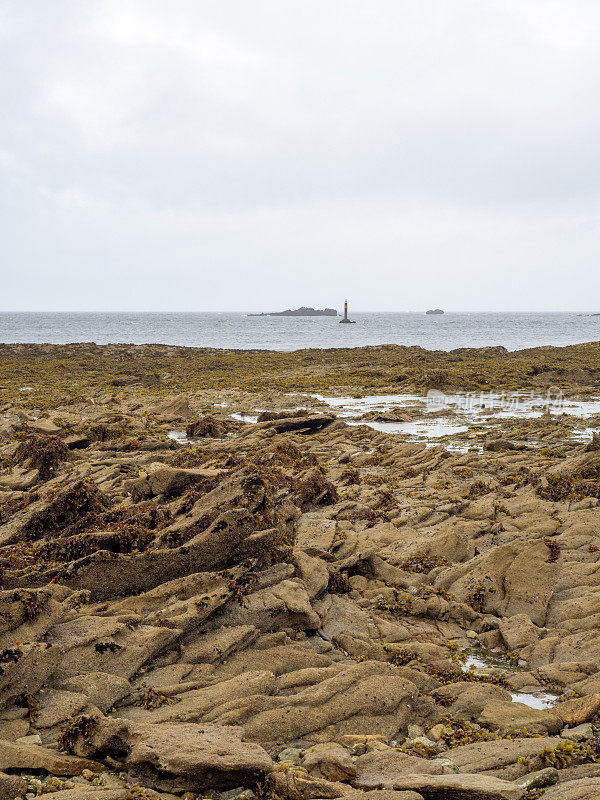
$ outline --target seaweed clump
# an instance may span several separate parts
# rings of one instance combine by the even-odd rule
[[[565,473],[559,474],[549,474],[545,476],[545,480],[538,486],[536,493],[542,499],[554,501],[577,501],[587,497],[600,498],[600,464],[593,464],[580,467],[569,474]]]
[[[13,456],[13,464],[22,465],[30,469],[37,469],[41,479],[46,480],[52,477],[58,465],[68,458],[68,448],[64,441],[57,436],[44,435],[40,436],[30,436],[20,442]]]
[[[175,697],[171,697],[159,690],[149,686],[144,683],[138,691],[134,700],[133,705],[142,707],[148,710],[153,710],[166,705],[171,705],[180,702],[180,698]]]
[[[17,598],[22,602],[26,622],[33,623],[41,612],[44,610],[46,601],[44,597],[41,597],[37,592],[24,590],[18,593]]]
[[[557,769],[565,769],[573,765],[587,763],[598,763],[600,759],[600,737],[596,736],[589,740],[581,742],[574,742],[570,741],[560,742],[555,747],[542,749],[534,756],[536,768],[540,763],[542,767],[553,767]],[[519,759],[520,762],[530,765],[530,759]]]
[[[547,537],[543,540],[549,551],[547,562],[550,563],[556,562],[559,558],[561,553],[561,548],[559,543],[551,540]]]
[[[319,469],[315,469],[304,479],[296,482],[294,486],[294,494],[301,506],[313,505],[313,506],[333,504],[338,501],[338,494],[334,485],[324,477],[323,473]]]
[[[209,415],[201,419],[188,424],[185,429],[187,438],[223,438],[230,429],[229,423],[223,420],[218,419]]]
[[[418,573],[427,574],[437,567],[442,567],[449,566],[450,562],[442,556],[427,554],[413,554],[398,565],[400,569],[413,573]]]
[[[465,602],[475,611],[479,613],[483,613],[486,601],[487,595],[496,593],[496,589],[492,587],[487,587],[483,584],[478,583],[473,586],[470,592],[466,595]]]
[[[387,612],[395,616],[405,616],[410,615],[412,608],[412,597],[406,593],[401,594],[395,587],[393,590],[393,599],[385,597],[380,597],[374,606],[378,610]]]
[[[329,593],[336,594],[348,594],[352,591],[352,587],[348,578],[344,573],[332,570],[330,573],[327,589]]]
[[[60,749],[70,754],[74,754],[77,741],[81,738],[85,749],[88,749],[91,745],[91,741],[98,724],[98,718],[93,715],[82,715],[74,719],[69,717],[66,723],[62,726],[60,734],[57,741]]]

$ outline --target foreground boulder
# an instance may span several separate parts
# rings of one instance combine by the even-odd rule
[[[570,781],[565,784],[560,784],[550,788],[543,794],[544,800],[596,800],[600,795],[600,778],[586,778]]]
[[[15,775],[10,775],[0,772],[0,800],[11,800],[18,796],[24,796],[27,790],[27,782],[19,776]]]
[[[570,726],[575,726],[589,721],[593,719],[600,709],[600,694],[595,693],[583,697],[565,701],[556,705],[553,710],[556,715],[566,724]]]
[[[260,745],[242,741],[242,731],[238,728],[212,725],[172,724],[150,725],[133,728],[129,744],[133,745],[126,761],[150,786],[178,791],[201,791],[207,787],[226,788],[254,785],[273,769],[273,763],[270,757]]]
[[[191,488],[202,488],[206,490],[212,487],[223,471],[211,469],[191,469],[177,468],[158,462],[154,462],[147,467],[144,475],[127,483],[127,490],[137,500],[159,495],[170,497],[176,496]]]
[[[468,774],[435,775],[413,774],[404,774],[387,775],[382,773],[379,786],[374,788],[402,790],[413,790],[423,795],[428,800],[520,800],[525,794],[525,790],[514,783],[489,776]]]
[[[104,769],[103,765],[85,758],[66,754],[41,746],[29,744],[22,744],[0,740],[0,770],[44,770],[54,775],[65,776],[81,775],[84,770],[89,770],[93,772],[102,772]]]
[[[389,749],[373,751],[358,758],[357,763],[358,774],[354,784],[357,788],[365,790],[379,789],[383,787],[393,787],[407,775],[421,774],[436,775],[441,775],[445,771],[439,762],[402,753]]]
[[[200,791],[211,786],[219,789],[254,785],[272,771],[274,765],[270,757],[260,745],[243,741],[241,728],[207,724],[169,723],[137,725],[128,721],[103,718],[88,718],[89,726],[74,728],[69,745],[76,752],[84,752],[101,757],[111,752],[120,756],[136,777],[141,778],[146,785],[162,791]]]
[[[563,727],[563,723],[557,715],[548,711],[535,709],[521,703],[502,700],[490,700],[485,706],[478,719],[479,723],[485,726],[496,726],[506,730],[526,730],[531,733],[548,734],[555,734]]]
[[[322,743],[310,748],[303,761],[303,766],[311,775],[331,781],[349,781],[356,777],[357,770],[348,751],[343,747],[335,743]]]

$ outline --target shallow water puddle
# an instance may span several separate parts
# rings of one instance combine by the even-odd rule
[[[449,402],[448,407],[452,408],[456,413],[467,416],[473,419],[485,415],[493,419],[508,419],[512,418],[533,419],[541,418],[545,412],[546,404],[539,398],[517,395],[493,395],[479,403],[467,404],[461,403],[459,397],[456,402]],[[564,414],[584,418],[600,413],[600,399],[594,399],[585,401],[576,401],[564,400],[554,404],[550,403],[549,409],[552,416],[556,417]]]
[[[402,434],[410,437],[410,441],[423,441],[456,435],[468,431],[468,424],[445,418],[427,419],[428,411],[423,407],[424,418],[408,422],[399,422],[358,419],[358,415],[373,411],[388,412],[394,407],[426,403],[427,398],[417,395],[390,395],[368,396],[359,398],[347,397],[328,397],[316,394],[311,396],[329,405],[338,417],[345,418],[348,424],[354,426],[365,425],[379,432],[391,434]],[[458,452],[467,452],[470,446],[460,443],[451,448]]]
[[[484,673],[492,668],[508,673],[514,674],[519,671],[513,667],[509,661],[501,656],[490,653],[481,653],[475,654],[471,652],[466,657],[464,662],[460,668],[465,672]],[[511,693],[511,700],[528,706],[535,709],[542,710],[548,709],[555,704],[558,698],[557,694],[549,692],[523,692],[517,691]]]
[[[473,419],[481,419],[482,415],[498,418],[541,418],[548,401],[552,415],[566,414],[570,416],[588,417],[600,413],[600,398],[578,401],[572,400],[548,399],[543,396],[519,393],[484,393],[446,394],[442,392],[431,392],[426,396],[405,394],[364,396],[359,398],[340,396],[332,397],[316,394],[309,395],[328,405],[340,415],[354,415],[376,410],[388,411],[395,406],[425,404],[424,414],[446,410]]]
[[[518,702],[538,710],[545,710],[552,707],[556,703],[558,696],[554,694],[543,692],[535,693],[515,692],[511,694],[511,700],[514,702]]]
[[[258,415],[268,409],[259,408],[254,410],[253,412],[236,412],[231,414],[230,416],[238,421],[256,424],[258,421]],[[293,408],[281,409],[279,413],[287,413],[292,414],[297,411],[306,410],[306,406],[297,406]]]
[[[445,449],[452,452],[463,453],[471,453],[480,454],[484,452],[483,446],[470,443],[456,442],[445,442],[441,443],[427,443],[427,447],[430,447],[442,444]]]
[[[396,406],[406,405],[426,402],[426,398],[422,396],[405,394],[401,395],[381,395],[367,396],[356,398],[348,396],[330,397],[318,394],[311,394],[310,396],[326,404],[337,411],[338,416],[353,416],[371,411],[387,411]]]
[[[174,440],[180,444],[186,444],[191,442],[192,440],[187,437],[185,430],[172,430],[167,433],[167,437]]]
[[[405,422],[401,423],[393,422],[385,422],[366,420],[347,422],[351,426],[366,425],[377,431],[394,434],[404,434],[415,437],[424,438],[438,438],[466,432],[470,428],[466,425],[462,425],[448,419],[437,418],[432,420],[419,420],[412,422]]]
[[[571,438],[584,442],[591,440],[593,436],[599,432],[599,429],[595,428],[589,428],[589,427],[582,430],[575,430],[571,432]]]
[[[241,422],[246,422],[254,424],[258,423],[258,414],[253,414],[245,412],[236,412],[229,415],[234,419]]]

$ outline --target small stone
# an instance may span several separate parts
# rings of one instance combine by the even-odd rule
[[[245,789],[242,787],[238,787],[240,788],[230,790],[225,792],[222,792],[221,795],[222,800],[253,800],[255,797],[255,793],[250,789]]]
[[[459,773],[459,769],[457,765],[449,758],[435,758],[432,763],[436,763],[444,767],[447,771],[455,773]]]
[[[363,742],[361,743],[357,743],[348,747],[349,753],[353,756],[360,756],[366,753],[367,749],[367,745]]]
[[[419,725],[414,724],[410,724],[408,727],[408,738],[413,739],[417,737],[423,736],[425,733],[424,729]]]
[[[380,734],[345,734],[338,738],[339,743],[346,747],[349,747],[355,744],[361,743],[368,744],[369,742],[376,741],[386,742],[387,741],[386,737]]]
[[[441,739],[445,732],[445,726],[441,724],[437,724],[430,729],[428,733],[429,738],[435,742],[439,741],[440,737]]]
[[[417,736],[412,740],[412,744],[420,745],[424,747],[435,747],[435,742],[430,739],[426,736],[422,736]]]
[[[34,799],[36,796],[37,795],[32,792],[27,792],[25,796],[25,800],[34,800]]]
[[[88,769],[84,769],[81,774],[83,778],[89,781],[92,780],[96,777],[94,773],[90,770]]]
[[[470,639],[476,639],[478,638],[478,634],[473,630],[467,630],[466,633],[466,637]]]
[[[558,782],[559,776],[558,770],[552,767],[549,767],[529,774],[516,781],[517,785],[526,790],[542,788],[556,784]]]
[[[30,734],[25,736],[20,737],[15,740],[17,744],[42,745],[42,737],[38,734]]]
[[[563,729],[560,734],[561,738],[577,742],[583,741],[593,737],[593,728],[591,723],[584,723],[573,728],[569,728]]]
[[[103,786],[110,788],[120,788],[125,785],[124,781],[113,773],[105,772],[101,774]],[[194,793],[194,800],[195,800],[196,796]]]
[[[304,754],[303,750],[296,748],[285,748],[278,754],[277,759],[281,762],[286,761],[290,761],[294,763],[300,763],[301,759]]]
[[[383,742],[376,740],[371,740],[366,743],[366,752],[380,751],[385,750],[391,750],[390,746]]]
[[[347,749],[335,742],[328,742],[314,745],[306,751],[302,766],[313,777],[330,781],[348,781],[356,777],[357,770]]]
[[[600,709],[600,693],[593,694],[562,702],[553,707],[552,711],[566,724],[570,726],[576,726],[590,721],[597,714]]]

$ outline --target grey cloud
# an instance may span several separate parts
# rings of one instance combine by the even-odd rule
[[[600,283],[596,263],[599,243],[600,176],[598,91],[600,87],[600,6],[591,0],[345,0],[274,1],[130,0],[5,2],[0,8],[0,48],[2,52],[0,146],[1,309],[93,309],[256,310],[293,304],[336,305],[346,292],[365,310],[412,310],[427,306],[434,285],[437,302],[458,310],[594,309]]]

